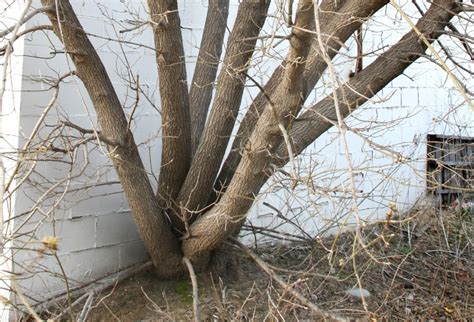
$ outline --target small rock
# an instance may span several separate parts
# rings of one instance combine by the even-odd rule
[[[365,298],[370,296],[371,295],[369,291],[365,289],[361,288],[354,288],[352,289],[346,290],[345,293],[354,297],[359,298]]]

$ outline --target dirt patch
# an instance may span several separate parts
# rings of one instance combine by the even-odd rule
[[[261,246],[254,250],[281,276],[295,289],[302,293],[314,303],[333,314],[350,318],[382,320],[469,320],[474,318],[474,289],[473,214],[468,212],[451,213],[447,212],[419,211],[400,221],[382,222],[369,226],[358,234],[351,232],[297,244],[285,245]],[[239,266],[237,277],[232,283],[226,283],[203,276],[199,276],[199,294],[201,315],[206,320],[316,320],[321,319],[292,297],[291,292],[278,286],[249,259],[239,251],[234,250]],[[97,297],[88,316],[89,321],[192,320],[192,287],[189,281],[159,281],[148,271],[126,280]],[[361,299],[346,293],[352,289],[362,289],[370,295]]]

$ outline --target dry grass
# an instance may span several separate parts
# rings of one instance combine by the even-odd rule
[[[400,222],[380,223],[369,226],[362,232],[365,248],[354,242],[354,235],[350,232],[312,242],[291,245],[263,246],[256,250],[288,283],[324,309],[338,315],[353,319],[368,320],[469,320],[474,318],[474,267],[473,236],[474,218],[471,212],[442,212],[430,210],[419,210]],[[279,287],[248,258],[236,251],[239,265],[237,278],[231,283],[215,282],[202,275],[199,281],[200,310],[204,320],[319,320],[310,311],[295,300],[288,291]],[[127,280],[97,297],[89,316],[89,321],[192,320],[192,289],[189,281],[158,281],[149,271]],[[372,294],[363,300],[346,294],[346,290],[361,286]]]

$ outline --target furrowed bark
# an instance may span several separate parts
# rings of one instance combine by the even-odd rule
[[[194,259],[200,257],[202,253],[217,248],[229,235],[239,229],[247,211],[254,199],[253,178],[268,167],[267,162],[282,138],[282,133],[294,116],[297,109],[301,102],[301,93],[303,89],[303,80],[301,76],[304,70],[306,59],[310,49],[311,34],[301,29],[310,29],[314,24],[314,13],[312,0],[300,0],[298,7],[298,12],[296,18],[296,25],[292,30],[292,36],[290,40],[290,51],[286,60],[285,74],[279,86],[269,100],[244,151],[243,156],[235,175],[229,187],[219,203],[191,226],[191,237],[183,242],[183,249],[184,253]]]
[[[202,38],[199,52],[190,91],[190,110],[192,122],[191,126],[192,156],[195,153],[204,127],[211,100],[220,59],[227,22],[229,5],[229,0],[208,0],[208,10]]]
[[[154,34],[159,80],[159,87],[162,113],[162,157],[157,196],[163,206],[171,207],[184,181],[188,171],[191,159],[191,132],[189,102],[185,64],[185,56],[183,46],[179,14],[178,11],[177,0],[147,0]],[[171,212],[171,220],[176,219]]]
[[[217,83],[217,89],[211,112],[194,157],[187,177],[179,194],[178,201],[185,211],[186,220],[191,221],[192,212],[199,210],[205,206],[224,155],[230,135],[238,113],[245,83],[245,75],[256,44],[256,39],[265,20],[269,4],[268,0],[245,0],[239,6],[235,24],[229,38],[226,53],[223,64]]]
[[[260,126],[264,116],[262,115],[248,144],[235,175],[226,192],[218,203],[208,212],[195,221],[191,227],[191,238],[183,242],[183,251],[187,257],[192,257],[214,248],[239,228],[253,202],[255,196],[271,174],[286,163],[288,159],[287,148],[281,145],[277,151],[282,157],[278,158],[261,154],[256,155],[255,137],[261,135]],[[410,31],[396,44],[353,78],[337,91],[342,115],[346,117],[355,109],[366,101],[399,75],[425,52],[426,46],[420,39],[415,31]],[[299,154],[311,143],[334,124],[326,121],[324,117],[334,120],[336,117],[333,96],[330,95],[301,116],[290,131],[290,135],[293,139],[295,147],[295,155]],[[431,43],[438,38],[446,25],[457,12],[458,6],[454,0],[435,0],[423,17],[419,20],[416,26]],[[270,148],[266,146],[267,153]]]
[[[109,155],[117,172],[131,209],[140,234],[151,256],[158,275],[164,278],[174,277],[186,270],[181,263],[181,254],[178,242],[167,223],[162,211],[155,196],[137,149],[132,133],[128,130],[126,116],[103,64],[77,18],[71,5],[68,0],[42,0],[41,3],[45,6],[54,6],[57,2],[56,12],[47,13],[54,31],[63,44],[67,53],[71,58],[76,68],[76,74],[82,81],[88,92],[94,106],[103,136],[116,144],[108,146]]]
[[[388,0],[372,0],[368,1],[352,0],[337,1],[331,0],[324,0],[319,7],[319,19],[321,26],[321,35],[325,44],[327,44],[326,50],[330,60],[334,57],[340,49],[342,45],[361,25],[370,16],[388,3]],[[208,204],[214,203],[218,197],[216,193],[223,193],[230,182],[240,161],[243,148],[247,142],[264,107],[266,102],[265,94],[270,95],[275,90],[283,75],[284,66],[280,66],[275,71],[270,79],[264,87],[264,93],[259,93],[252,103],[241,123],[237,134],[234,140],[231,151],[225,161],[214,186],[214,192],[211,196]],[[312,46],[303,76],[305,83],[303,94],[305,100],[320,78],[327,66],[326,62],[318,52],[319,48]]]

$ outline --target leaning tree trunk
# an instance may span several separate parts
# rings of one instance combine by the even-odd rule
[[[319,48],[314,37],[302,77],[303,77],[304,85],[302,93],[303,99],[307,98],[325,70],[328,65],[321,54],[322,49],[330,59],[334,58],[342,46],[369,16],[387,4],[389,0],[375,0],[365,1],[362,6],[360,0],[346,0],[342,1],[324,0],[318,8],[318,20],[320,24],[320,32],[325,48]],[[243,148],[247,143],[266,104],[266,95],[271,96],[278,86],[284,74],[284,64],[276,69],[262,90],[256,97],[251,104],[248,111],[241,122],[231,150],[224,163],[215,184],[214,191],[209,200],[210,205],[218,199],[218,194],[224,193],[227,186],[230,182],[241,159]]]
[[[140,234],[150,254],[158,275],[163,278],[172,278],[184,273],[184,268],[181,262],[182,257],[179,243],[172,231],[156,198],[140,157],[121,104],[118,98],[108,75],[98,55],[77,18],[71,5],[68,0],[42,0],[43,6],[54,6],[58,4],[55,11],[49,12],[48,16],[59,39],[63,42],[66,52],[72,60],[76,69],[76,74],[82,81],[93,103],[101,130],[101,135],[108,143],[107,148],[127,198]]]
[[[285,63],[285,72],[279,85],[272,96],[268,97],[266,106],[256,125],[254,132],[250,138],[237,170],[237,174],[219,203],[191,226],[191,237],[183,243],[185,255],[192,259],[201,257],[201,252],[216,248],[231,234],[235,233],[240,227],[252,203],[257,192],[253,186],[253,177],[266,171],[269,166],[268,158],[278,146],[283,133],[302,102],[303,81],[301,75],[303,73],[310,48],[311,34],[314,24],[314,13],[312,0],[304,0],[299,3],[298,11],[290,42],[290,51]],[[214,233],[210,234],[202,234],[203,224]]]
[[[287,121],[283,116],[290,115],[293,108],[291,101],[281,105],[272,96],[256,125],[242,156],[242,158],[226,191],[218,203],[208,212],[196,220],[191,227],[190,237],[183,242],[183,253],[190,258],[199,257],[201,253],[216,248],[240,227],[257,194],[272,173],[285,164],[289,158],[278,128],[277,123],[285,125]],[[419,34],[426,38],[427,42],[431,43],[441,35],[444,28],[458,11],[456,1],[435,0],[423,17],[416,23],[416,29],[409,32],[398,42],[336,92],[342,117],[347,116],[399,75],[423,54],[427,47]],[[334,124],[327,120],[336,119],[336,111],[333,95],[330,95],[292,122],[296,125],[288,130],[296,148],[295,155],[299,153]],[[284,80],[279,86],[287,91]],[[277,87],[274,96],[279,98]],[[281,146],[275,148],[275,143]]]

